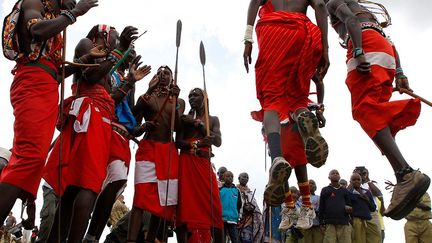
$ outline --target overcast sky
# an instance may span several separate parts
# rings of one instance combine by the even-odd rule
[[[85,36],[94,24],[108,24],[114,26],[120,32],[126,25],[135,25],[140,32],[149,31],[135,43],[137,52],[143,56],[142,61],[152,66],[153,72],[138,84],[137,95],[144,93],[150,79],[160,65],[166,64],[174,69],[176,48],[175,44],[176,24],[178,19],[182,19],[183,27],[179,56],[178,83],[182,91],[180,97],[186,100],[188,92],[195,87],[203,87],[202,70],[199,58],[199,44],[202,39],[205,46],[207,62],[205,68],[208,93],[210,101],[210,113],[220,118],[223,142],[221,147],[215,150],[216,157],[212,160],[217,167],[225,166],[234,173],[235,184],[239,173],[248,171],[250,178],[249,187],[257,190],[256,197],[261,203],[263,190],[268,176],[264,169],[264,145],[260,131],[262,125],[250,119],[250,111],[260,109],[255,93],[254,66],[258,50],[256,42],[253,47],[253,62],[251,71],[248,75],[243,66],[243,39],[246,22],[246,16],[249,0],[185,0],[181,1],[169,0],[148,1],[130,0],[126,1],[102,0],[97,8],[90,10],[88,14],[78,18],[77,22],[68,28],[67,59],[72,60],[73,50],[78,41]],[[329,144],[330,152],[326,165],[319,169],[308,166],[310,178],[316,180],[318,188],[317,193],[329,183],[327,176],[330,169],[338,169],[342,177],[348,179],[355,166],[364,165],[369,169],[371,179],[376,180],[381,186],[387,206],[391,195],[384,190],[384,179],[395,180],[389,164],[351,115],[350,94],[344,82],[346,77],[345,50],[339,46],[337,37],[333,29],[329,28],[330,57],[331,65],[325,81],[325,98],[327,125],[322,131]],[[398,49],[405,74],[409,77],[411,87],[420,95],[432,99],[431,90],[430,66],[432,31],[431,2],[426,0],[412,1],[393,0],[380,2],[386,5],[394,24],[385,30],[391,37]],[[400,132],[396,138],[402,152],[413,168],[420,168],[431,175],[432,169],[430,150],[432,131],[432,108],[422,104],[422,112],[416,125]],[[9,98],[9,89],[13,78],[10,71],[15,64],[2,57],[0,61],[1,80],[0,87],[0,146],[8,148],[12,145],[14,119]],[[385,218],[386,242],[403,242],[403,225],[406,220],[396,221]],[[131,206],[133,194],[133,163],[131,163],[130,181],[125,193],[127,205]],[[8,14],[15,0],[2,0],[1,18]],[[70,93],[71,80],[66,80],[67,96]],[[38,197],[37,211],[41,208],[42,193]],[[290,180],[290,185],[297,185],[294,173]],[[394,99],[402,99],[407,97],[394,93]],[[15,215],[19,215],[19,204],[14,209]],[[313,10],[308,13],[313,21]],[[137,146],[131,146],[133,155]],[[267,169],[270,163],[268,158]]]

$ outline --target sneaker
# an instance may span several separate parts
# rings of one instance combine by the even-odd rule
[[[315,115],[311,111],[307,111],[300,114],[297,119],[298,121],[299,132],[300,132],[303,142],[305,146],[305,152],[309,163],[315,167],[319,168],[325,163],[328,156],[329,148],[328,150],[328,145],[326,141],[321,135],[318,128],[318,121]]]
[[[270,168],[270,172],[269,181],[265,189],[264,195],[264,199],[266,203],[270,206],[278,206],[284,202],[285,196],[289,189],[289,186],[287,182],[290,176],[291,172],[291,167],[285,159],[281,157],[276,157],[273,162]]]
[[[424,194],[427,190],[430,184],[430,178],[426,175],[417,170],[406,174],[403,177],[403,181],[396,184],[386,183],[389,185],[386,189],[393,187],[392,197],[389,205],[384,213],[384,215],[391,218],[395,220],[399,220],[403,218],[409,214],[416,206]]]
[[[282,217],[281,222],[279,226],[279,230],[281,231],[285,231],[287,230],[295,224],[296,224],[297,220],[299,216],[299,213],[297,208],[293,208],[283,207],[281,214]]]
[[[311,228],[313,225],[313,221],[316,216],[315,211],[313,208],[306,207],[302,207],[300,210],[300,212],[299,217],[297,221],[296,228],[305,230]]]

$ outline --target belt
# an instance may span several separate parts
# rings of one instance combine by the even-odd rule
[[[125,138],[133,141],[138,144],[139,144],[139,141],[127,131],[115,125],[112,125],[112,129],[118,133]]]
[[[367,29],[371,29],[376,31],[382,35],[383,37],[387,37],[383,30],[383,28],[378,24],[374,22],[361,22],[360,25],[361,29],[363,30]],[[347,45],[348,41],[350,40],[350,36],[348,35],[347,34],[344,40],[343,40],[345,45]]]
[[[38,62],[30,62],[23,65],[26,66],[38,67],[42,69],[48,73],[60,84],[61,82],[61,77],[55,70],[48,66],[42,63]]]

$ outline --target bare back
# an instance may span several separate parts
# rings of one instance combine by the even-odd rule
[[[274,9],[276,11],[296,12],[298,12],[306,14],[307,8],[310,4],[309,0],[268,0],[266,1],[271,1]]]
[[[334,0],[329,2],[330,7],[328,7],[330,15],[330,19],[333,27],[342,39],[344,39],[347,33],[347,27],[343,24],[344,20],[337,16],[349,17],[345,14],[338,13],[338,10],[342,4],[346,4],[346,5],[353,15],[357,18],[359,22],[371,22],[379,24],[377,20],[373,14],[369,12],[366,8],[360,5],[357,1],[353,0]]]

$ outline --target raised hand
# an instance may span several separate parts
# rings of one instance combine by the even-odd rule
[[[90,50],[90,56],[95,59],[97,58],[101,58],[106,56],[108,53],[106,49],[105,49],[103,45],[98,45],[94,47]]]
[[[71,11],[75,17],[78,17],[83,15],[88,12],[91,8],[98,6],[98,0],[80,0]]]
[[[155,74],[149,83],[149,87],[147,93],[151,93],[158,85],[159,83],[159,78],[157,74],[156,75]]]
[[[128,80],[131,82],[136,82],[142,79],[149,74],[150,74],[151,70],[151,66],[147,65],[141,66],[143,67],[139,67],[142,63],[141,61],[140,63],[141,56],[139,55],[132,60],[132,63],[129,69]]]
[[[245,46],[243,55],[244,61],[244,65],[248,74],[249,71],[249,64],[253,63],[252,62],[251,54],[252,52],[252,43],[248,42],[245,42]]]
[[[119,49],[122,51],[126,51],[129,47],[132,41],[136,39],[138,36],[137,37],[138,31],[138,29],[132,26],[128,26],[126,27],[125,27],[120,36],[120,40]]]

